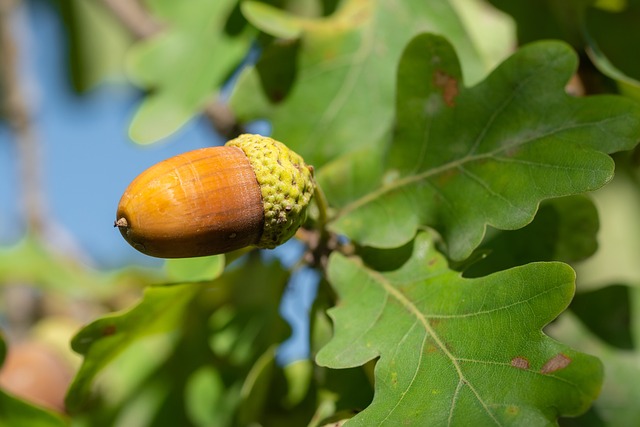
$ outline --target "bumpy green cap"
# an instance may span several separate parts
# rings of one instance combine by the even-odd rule
[[[255,172],[257,180],[260,185],[264,207],[264,229],[258,247],[271,249],[283,243],[292,237],[305,220],[307,207],[313,195],[315,186],[312,167],[305,164],[301,156],[291,150],[282,143],[271,138],[258,135],[244,134],[228,142],[225,146],[234,146],[242,149],[248,158]]]

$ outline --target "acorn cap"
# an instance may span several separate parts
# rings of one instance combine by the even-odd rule
[[[306,219],[306,211],[315,189],[315,183],[313,177],[313,168],[305,164],[302,158],[282,143],[271,138],[258,135],[244,134],[224,144],[228,146],[237,147],[243,151],[249,160],[255,173],[261,191],[264,210],[264,228],[260,239],[256,246],[260,248],[274,248],[291,238]]]

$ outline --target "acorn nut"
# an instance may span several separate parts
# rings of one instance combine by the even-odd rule
[[[133,247],[147,255],[164,258],[183,258],[220,254],[253,245],[259,248],[274,248],[292,237],[305,219],[307,207],[314,192],[313,168],[305,164],[302,158],[279,141],[258,135],[244,134],[220,147],[210,147],[184,153],[158,163],[143,172],[131,182],[119,202],[115,224],[123,236]]]

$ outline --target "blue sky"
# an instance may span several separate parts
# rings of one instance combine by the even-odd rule
[[[66,59],[64,31],[58,17],[48,4],[41,2],[25,2],[28,8],[17,23],[18,42],[21,53],[23,88],[33,109],[36,133],[42,150],[43,186],[49,213],[53,221],[63,227],[97,266],[117,266],[126,263],[151,264],[155,262],[131,249],[112,226],[118,201],[126,186],[138,173],[160,160],[181,152],[210,145],[220,145],[223,141],[213,131],[204,119],[196,119],[180,132],[164,141],[148,147],[139,147],[129,140],[126,133],[130,119],[141,98],[140,91],[123,83],[104,84],[83,95],[72,93]],[[16,152],[11,134],[4,124],[0,128],[0,245],[7,245],[17,240],[24,230],[19,204],[20,185],[16,169]]]

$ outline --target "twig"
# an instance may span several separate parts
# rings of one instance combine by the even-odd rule
[[[6,120],[13,132],[17,155],[19,178],[21,182],[20,195],[25,224],[29,232],[36,237],[42,237],[48,224],[45,208],[44,194],[42,186],[42,166],[40,149],[27,99],[23,93],[19,71],[19,49],[12,33],[12,18],[21,1],[18,0],[0,0],[0,89],[2,109]],[[6,300],[4,309],[8,325],[7,330],[12,340],[17,340],[25,336],[30,326],[39,316],[39,298],[35,290],[18,282],[4,287],[0,300]]]
[[[162,31],[165,27],[153,18],[143,6],[136,0],[101,0],[104,7],[111,12],[130,33],[137,39],[147,39]],[[233,113],[229,107],[219,99],[215,99],[207,104],[203,110],[204,115],[215,129],[217,133],[229,139],[234,138],[245,131],[237,121]]]
[[[135,38],[142,39],[149,38],[162,30],[162,25],[155,20],[142,6],[137,0],[101,0],[103,4],[121,23]]]
[[[11,31],[11,19],[13,12],[19,1],[9,0],[0,0],[0,82],[3,94],[2,101],[5,116],[15,135],[18,153],[19,171],[22,183],[21,194],[26,224],[31,233],[42,234],[46,221],[44,195],[42,188],[42,168],[40,147],[36,138],[32,119],[28,104],[23,92],[19,74],[18,57],[18,50]]]

